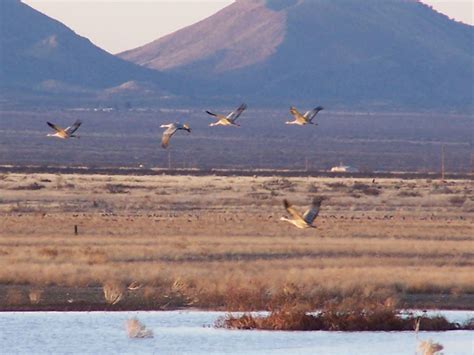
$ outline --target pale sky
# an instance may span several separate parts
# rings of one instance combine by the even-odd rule
[[[114,54],[122,51],[140,46],[208,17],[233,2],[233,0],[21,0],[39,11],[63,23],[80,35],[86,37],[98,46]],[[422,0],[428,5],[454,19],[474,26],[474,0]]]

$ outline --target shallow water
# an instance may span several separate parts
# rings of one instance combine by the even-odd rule
[[[323,331],[303,332],[247,331],[216,329],[212,327],[216,319],[226,314],[222,312],[188,311],[170,311],[164,312],[10,312],[0,313],[0,353],[5,354],[19,353],[24,354],[103,354],[107,353],[136,354],[221,354],[225,353],[242,354],[371,354],[414,354],[417,344],[415,332],[327,332]],[[443,345],[445,354],[470,355],[474,354],[474,331],[451,331],[449,332],[420,332],[418,337],[421,341],[430,339]],[[128,339],[125,329],[125,321],[133,317],[137,318],[155,333],[153,339]],[[452,321],[462,322],[474,316],[472,311],[441,311],[434,314],[442,314]]]

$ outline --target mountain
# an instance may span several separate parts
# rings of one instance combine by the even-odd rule
[[[43,98],[71,95],[76,97],[87,95],[92,97],[103,89],[117,87],[132,82],[151,82],[156,86],[162,86],[161,92],[169,80],[166,75],[139,66],[123,60],[97,47],[87,39],[80,36],[59,22],[47,16],[16,0],[1,0],[0,5],[0,87],[3,95],[12,95],[17,98],[29,95],[43,95]]]
[[[474,75],[474,27],[456,22],[415,0],[239,0],[209,18],[138,48],[118,54],[122,58],[152,69],[185,75],[189,78],[188,95],[247,98],[255,103],[274,104],[282,103],[321,104],[333,107],[347,107],[391,109],[452,110],[473,111],[474,103],[473,89]]]

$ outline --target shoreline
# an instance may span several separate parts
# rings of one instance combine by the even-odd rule
[[[109,311],[113,312],[122,311],[197,311],[240,312],[252,312],[269,311],[269,309],[263,309],[249,305],[245,307],[231,307],[224,305],[179,305],[180,300],[168,300],[166,304],[143,299],[141,295],[131,291],[125,292],[122,300],[115,304],[108,304],[104,297],[102,287],[61,287],[55,286],[43,287],[20,285],[2,286],[0,288],[0,312],[90,312]],[[441,294],[409,294],[405,295],[395,295],[399,300],[400,309],[447,310],[474,311],[474,295],[470,294],[453,295]],[[32,296],[37,289],[46,296],[36,300]],[[16,297],[15,304],[8,304],[8,299],[13,293]]]

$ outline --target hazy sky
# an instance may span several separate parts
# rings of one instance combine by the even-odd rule
[[[55,19],[63,23],[80,35],[88,38],[98,46],[112,53],[116,53],[142,45],[207,17],[233,2],[233,0],[21,0],[25,3]],[[422,0],[443,14],[462,22],[474,25],[474,0]]]

